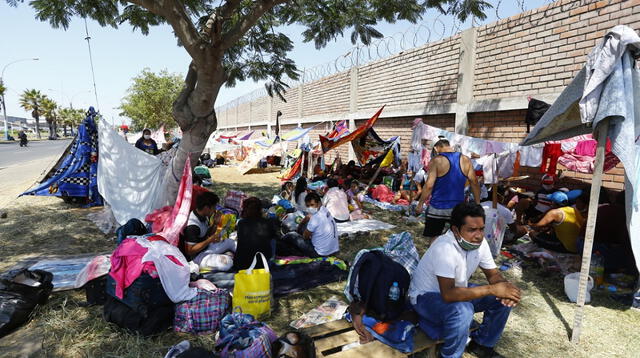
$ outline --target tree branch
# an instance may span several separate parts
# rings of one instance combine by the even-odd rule
[[[251,9],[249,13],[242,18],[226,35],[221,42],[220,47],[225,50],[231,47],[245,35],[259,20],[263,15],[277,5],[287,2],[289,0],[259,0]]]
[[[199,46],[201,38],[195,26],[186,12],[184,5],[174,0],[127,0],[131,3],[138,5],[159,16],[162,16],[172,27],[175,33],[191,57],[195,60],[199,61],[202,56],[202,51]]]

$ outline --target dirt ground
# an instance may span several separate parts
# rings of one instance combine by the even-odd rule
[[[522,270],[512,269],[505,272],[507,277],[523,289],[524,297],[520,305],[514,309],[497,349],[507,357],[637,357],[640,350],[640,313],[610,299],[606,293],[596,292],[590,305],[586,306],[582,342],[576,347],[568,339],[573,323],[575,308],[565,297],[561,275],[544,271],[534,263],[527,263]],[[53,294],[49,302],[35,312],[33,318],[19,333],[40,332],[38,338],[29,338],[42,341],[42,350],[35,356],[50,357],[162,357],[172,345],[186,339],[197,345],[212,349],[214,342],[213,337],[207,336],[198,337],[170,332],[151,338],[144,338],[126,333],[102,320],[102,307],[83,307],[84,293],[80,291],[67,291]],[[86,216],[89,211],[66,204],[57,198],[25,197],[14,200],[8,193],[21,192],[28,183],[23,182],[0,187],[0,203],[5,202],[9,217],[0,221],[0,269],[5,270],[24,258],[45,255],[69,255],[107,252],[114,249],[113,235],[104,235]],[[267,321],[279,334],[287,330],[288,324],[333,295],[342,296],[344,281],[280,298],[278,310]],[[351,261],[359,249],[381,246],[391,232],[410,231],[422,256],[427,247],[420,234],[423,228],[422,223],[409,223],[402,215],[369,207],[377,219],[397,225],[395,229],[343,240],[339,257]],[[231,189],[238,190],[264,198],[269,198],[276,193],[279,184],[276,173],[241,175],[233,168],[220,168],[212,171],[214,185],[212,189],[220,195]],[[15,356],[0,347],[0,357]]]

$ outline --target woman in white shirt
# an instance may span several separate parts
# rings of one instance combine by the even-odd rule
[[[307,213],[307,208],[305,203],[305,199],[307,195],[307,180],[303,177],[301,177],[297,180],[294,192],[294,197],[292,201],[294,201],[298,210]]]

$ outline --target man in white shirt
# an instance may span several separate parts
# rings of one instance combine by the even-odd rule
[[[337,227],[332,215],[322,203],[318,194],[313,192],[306,195],[305,202],[309,215],[300,223],[300,227],[307,226],[302,235],[296,232],[292,232],[282,237],[278,244],[276,251],[278,255],[300,255],[310,257],[331,256],[339,251],[339,245]]]
[[[345,222],[350,220],[350,213],[348,207],[348,198],[346,193],[340,188],[337,180],[333,179],[329,179],[327,182],[328,190],[322,200],[322,204],[332,215],[336,222]]]
[[[520,290],[514,285],[506,281],[498,271],[494,262],[488,245],[484,238],[484,210],[480,205],[473,203],[461,203],[454,207],[451,218],[451,229],[437,239],[424,255],[413,275],[409,291],[410,300],[420,319],[420,326],[431,338],[445,340],[441,352],[441,357],[461,357],[464,351],[473,317],[475,312],[484,312],[483,322],[478,330],[472,333],[468,350],[480,357],[501,357],[493,348],[498,341],[506,324],[510,311],[520,300]],[[468,280],[479,266],[488,280],[489,285],[477,286],[469,285]]]

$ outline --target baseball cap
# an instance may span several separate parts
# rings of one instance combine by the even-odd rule
[[[569,199],[566,193],[559,191],[557,191],[547,197],[550,200],[556,204],[560,205],[564,205],[568,204],[569,200]]]

